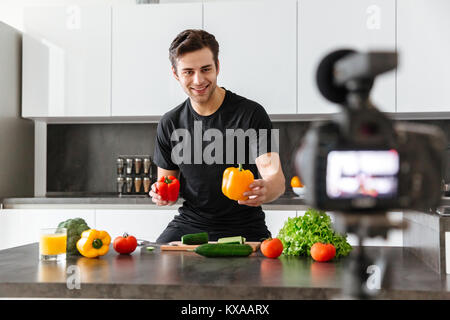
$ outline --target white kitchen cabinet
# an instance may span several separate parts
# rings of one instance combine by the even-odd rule
[[[112,48],[112,116],[155,116],[162,115],[184,101],[187,97],[177,80],[173,76],[169,59],[169,46],[176,36],[185,29],[202,29],[202,3],[193,3],[189,4],[172,4],[129,6],[113,6],[112,31],[113,35]]]
[[[369,238],[363,238],[363,246],[396,246],[400,247],[403,246],[403,230],[397,229],[390,229],[387,233],[386,239],[382,238],[381,236]],[[387,216],[390,221],[398,223],[402,221],[403,217],[403,212],[388,212]],[[348,233],[347,240],[350,245],[355,246],[359,245],[358,237],[352,233]],[[333,222],[334,219],[333,214],[330,214]]]
[[[55,228],[61,222],[71,218],[83,218],[91,228],[95,228],[95,210],[73,209],[4,209],[0,211],[0,249],[4,249],[17,246],[38,242],[41,228]]]
[[[69,6],[29,7],[24,8],[24,21],[23,56],[22,117],[84,117],[111,116],[111,6],[87,6],[67,5]]]
[[[105,210],[96,210],[96,227],[100,230],[106,230],[110,234],[112,239],[118,236],[122,235],[126,232],[135,236],[136,238],[151,241],[156,241],[157,238],[163,231],[178,212],[176,209],[172,210]]]
[[[18,245],[19,241],[18,231],[20,226],[19,221],[19,215],[15,214],[17,210],[0,210],[0,250],[10,248]]]
[[[340,108],[324,98],[318,90],[316,82],[316,74],[317,68],[322,58],[333,51],[340,49],[351,49],[365,52],[377,50],[395,51],[395,1],[389,0],[299,0],[298,5],[298,112],[308,114],[331,113],[338,112]],[[388,112],[395,112],[395,72],[391,71],[378,77],[374,85],[371,96],[373,102],[380,110]]]
[[[268,229],[271,233],[272,237],[277,237],[278,234],[280,229],[282,228],[289,217],[296,217],[298,213],[297,212],[298,211],[286,211],[268,210],[264,210],[265,216],[266,225]],[[302,212],[299,212],[300,216]]]
[[[450,2],[446,0],[397,0],[397,43],[399,55],[399,63],[397,77],[397,112],[450,112],[450,106],[450,20],[448,16],[450,11]]]
[[[217,84],[238,94],[261,104],[269,114],[293,114],[297,113],[296,95],[296,1],[270,2],[266,1],[252,2],[236,1],[204,3],[204,30],[214,34],[220,46],[219,58],[220,68]]]

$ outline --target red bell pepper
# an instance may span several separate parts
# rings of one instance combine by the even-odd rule
[[[162,176],[156,184],[156,193],[159,194],[164,201],[177,201],[179,193],[180,184],[178,179],[177,179],[173,176]]]

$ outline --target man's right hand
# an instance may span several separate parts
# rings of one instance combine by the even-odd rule
[[[152,184],[149,194],[152,198],[152,202],[156,203],[158,206],[171,205],[175,204],[177,202],[175,201],[170,201],[162,200],[161,196],[156,192],[156,183],[158,182],[156,182]]]

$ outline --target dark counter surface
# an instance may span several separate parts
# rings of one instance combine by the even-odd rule
[[[102,298],[163,299],[331,299],[340,293],[344,283],[343,276],[347,268],[348,256],[335,262],[319,263],[307,258],[281,256],[277,259],[267,259],[258,252],[243,258],[206,258],[191,252],[167,251],[161,252],[158,247],[151,252],[140,246],[132,255],[119,255],[111,248],[107,255],[94,259],[79,257],[70,257],[64,262],[42,262],[38,260],[38,243],[0,251],[0,297]],[[366,252],[373,258],[382,254],[387,255],[390,267],[385,280],[381,288],[379,297],[385,299],[450,299],[450,280],[448,276],[435,273],[406,250],[400,247],[365,247]],[[81,281],[79,290],[75,287],[77,273]],[[350,255],[356,254],[358,248],[355,248]]]

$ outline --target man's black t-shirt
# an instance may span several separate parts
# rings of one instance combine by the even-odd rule
[[[274,142],[271,134],[272,124],[264,108],[257,103],[226,90],[224,101],[220,107],[212,114],[208,116],[201,116],[193,109],[189,98],[180,105],[163,115],[158,125],[154,154],[154,163],[160,168],[180,171],[180,195],[185,201],[169,226],[177,226],[186,225],[191,228],[184,230],[194,230],[203,231],[222,236],[230,236],[241,235],[250,240],[259,240],[270,235],[265,223],[265,215],[261,207],[253,207],[239,204],[235,201],[228,198],[222,193],[222,180],[224,170],[228,167],[237,167],[239,163],[243,163],[243,168],[251,171],[256,179],[260,177],[254,159],[259,155],[271,151]],[[248,132],[247,137],[240,140],[236,137],[239,133]],[[242,152],[245,144],[245,162]],[[256,132],[256,136],[250,133]]]

